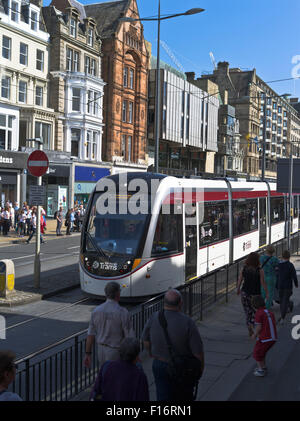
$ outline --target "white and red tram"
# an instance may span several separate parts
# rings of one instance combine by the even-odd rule
[[[125,184],[115,175],[99,180],[90,199],[81,237],[80,272],[81,287],[86,293],[103,297],[106,283],[113,280],[121,284],[123,298],[147,297],[164,291],[169,287],[177,287],[191,280],[235,261],[267,245],[283,239],[287,234],[287,198],[285,194],[276,192],[276,184],[264,182],[231,182],[225,179],[211,180],[196,178],[183,179],[151,173],[128,173]],[[134,214],[121,212],[121,206],[128,203],[138,191],[136,180],[142,180],[149,190],[141,196],[146,203],[147,212]],[[103,183],[109,179],[117,187],[111,196],[117,201],[116,212],[103,214],[98,212],[97,204],[104,194]],[[293,198],[293,213],[291,217],[291,234],[299,231],[299,198],[296,194]]]

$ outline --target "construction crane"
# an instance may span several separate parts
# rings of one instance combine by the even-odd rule
[[[215,70],[217,69],[217,65],[216,61],[212,52],[209,53],[209,54],[214,67],[214,71]]]

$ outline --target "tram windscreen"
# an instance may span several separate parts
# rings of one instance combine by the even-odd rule
[[[87,228],[86,247],[86,251],[95,251],[95,247],[109,256],[136,257],[145,228],[146,221],[148,216],[147,214],[139,214],[135,215],[129,214],[108,214],[102,215],[97,213],[96,202],[99,196],[96,194],[94,198],[89,217],[89,220]]]

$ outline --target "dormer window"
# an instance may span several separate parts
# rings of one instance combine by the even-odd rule
[[[11,20],[15,22],[18,22],[19,20],[19,6],[18,2],[14,1],[12,1],[11,6]]]
[[[77,25],[76,18],[75,20],[72,16],[70,19],[70,35],[75,38],[76,38],[77,32],[76,34]]]
[[[38,16],[37,12],[33,11],[31,11],[31,29],[35,31],[37,31],[37,28]]]
[[[93,46],[94,38],[94,30],[92,28],[88,28],[88,33],[87,42],[89,46]]]

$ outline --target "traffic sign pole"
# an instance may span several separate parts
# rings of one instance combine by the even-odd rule
[[[49,161],[47,156],[41,149],[42,145],[39,142],[39,149],[35,151],[29,156],[27,164],[28,169],[31,174],[38,177],[37,182],[37,186],[42,186],[42,175],[46,173],[49,165]],[[40,266],[41,268],[40,259],[40,245],[41,227],[40,223],[41,215],[41,207],[39,202],[37,206],[36,219],[36,246],[35,250],[34,271],[34,287],[38,289],[40,288]]]
[[[41,269],[40,260],[40,236],[41,230],[40,219],[41,209],[40,205],[37,206],[36,225],[36,246],[35,250],[34,271],[34,287],[38,289],[40,288],[40,267]],[[37,181],[37,185],[41,186],[42,184],[42,177],[40,176]]]

